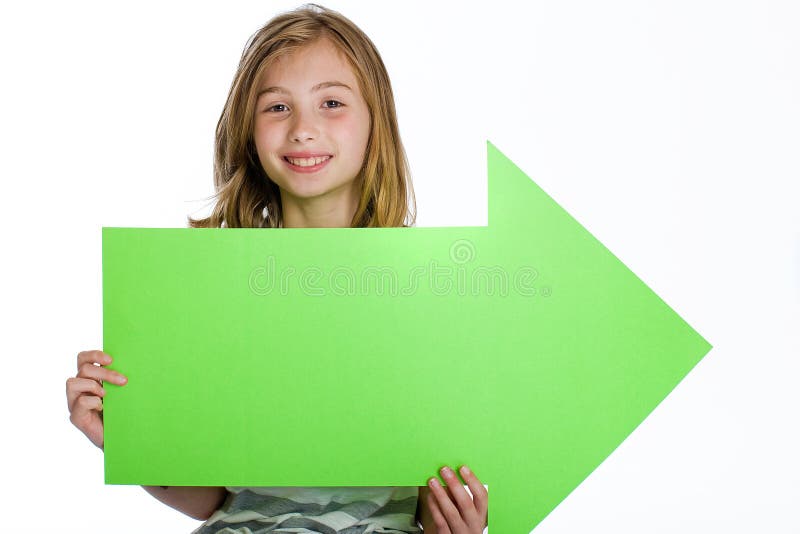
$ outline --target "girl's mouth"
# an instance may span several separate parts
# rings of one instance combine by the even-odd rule
[[[284,156],[283,159],[291,170],[302,173],[307,173],[316,172],[324,167],[333,156],[327,155],[329,156],[323,156],[304,158],[296,158]]]

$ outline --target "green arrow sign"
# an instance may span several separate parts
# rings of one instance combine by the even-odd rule
[[[130,377],[126,387],[109,385],[105,403],[105,482],[114,484],[254,486],[420,486],[443,465],[469,465],[489,488],[490,525],[495,533],[528,533],[617,447],[712,347],[610,252],[492,145],[488,145],[489,227],[353,229],[103,229],[104,350],[115,358],[113,367]]]

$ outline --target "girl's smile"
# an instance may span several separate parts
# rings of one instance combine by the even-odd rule
[[[332,157],[331,155],[327,155],[307,153],[292,153],[284,156],[284,159],[292,170],[296,172],[310,173],[322,169]]]

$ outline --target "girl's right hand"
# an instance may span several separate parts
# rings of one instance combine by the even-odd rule
[[[80,430],[98,447],[103,449],[103,420],[102,411],[103,407],[102,398],[106,395],[102,385],[103,380],[122,386],[127,382],[127,377],[102,366],[111,364],[112,360],[110,356],[99,350],[81,351],[77,357],[77,366],[78,372],[76,376],[68,378],[66,382],[66,390],[70,421]]]

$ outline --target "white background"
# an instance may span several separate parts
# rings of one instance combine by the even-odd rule
[[[485,139],[490,139],[640,277],[714,346],[713,350],[632,435],[536,529],[536,533],[797,533],[800,502],[799,388],[800,250],[800,8],[792,1],[567,1],[522,3],[495,0],[478,9],[452,2],[329,2],[366,30],[381,51],[395,88],[401,131],[413,167],[420,226],[487,225]],[[64,386],[79,351],[102,347],[101,226],[186,227],[186,215],[206,213],[204,198],[212,194],[212,135],[246,38],[273,15],[298,4],[286,2],[168,3],[42,2],[2,8],[0,21],[3,213],[2,312],[2,372],[4,532],[188,532],[199,523],[159,503],[138,487],[104,486],[102,454],[68,420]]]

